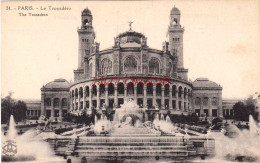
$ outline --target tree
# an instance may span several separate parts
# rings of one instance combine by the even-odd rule
[[[233,106],[234,114],[234,118],[235,120],[244,121],[246,118],[247,113],[246,111],[246,107],[244,103],[240,101],[234,104],[236,105]]]
[[[10,91],[9,95],[4,98],[1,99],[1,123],[7,123],[9,121],[10,115],[13,115],[16,122],[24,120],[26,117],[26,112],[27,108],[26,104],[22,101],[17,101],[17,102],[13,99],[11,98],[12,94]]]
[[[233,107],[234,113],[234,118],[235,120],[244,121],[248,121],[249,119],[249,115],[252,115],[256,120],[257,114],[255,111],[255,106],[253,98],[251,96],[245,100],[245,103],[244,103],[240,101],[236,103]]]
[[[248,113],[248,117],[250,115],[252,115],[255,120],[257,120],[258,115],[255,109],[255,102],[252,96],[248,97],[250,98],[246,98],[248,99],[245,101]]]

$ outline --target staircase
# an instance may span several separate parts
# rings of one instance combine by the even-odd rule
[[[141,157],[149,157],[153,156],[166,157],[188,157],[190,152],[194,152],[192,150],[188,150],[188,147],[184,141],[184,138],[182,137],[160,136],[160,137],[150,135],[150,137],[144,136],[137,136],[131,133],[128,137],[125,135],[122,137],[117,136],[109,137],[111,136],[105,137],[98,136],[92,137],[79,137],[77,144],[75,147],[75,152],[77,156],[82,157]]]

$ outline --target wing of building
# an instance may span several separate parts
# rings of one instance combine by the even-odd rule
[[[91,12],[88,8],[84,9],[81,14],[81,26],[77,31],[79,40],[78,63],[78,67],[74,72],[74,83],[69,83],[63,79],[58,79],[45,85],[41,89],[41,114],[52,118],[57,117],[61,117],[70,111],[85,110],[89,115],[94,109],[98,113],[102,113],[102,108],[106,108],[109,113],[129,99],[135,100],[139,106],[146,109],[148,119],[156,112],[163,114],[182,114],[187,115],[192,113],[196,113],[201,116],[205,115],[208,117],[222,117],[222,87],[215,83],[205,78],[199,78],[193,82],[188,81],[188,69],[184,68],[183,51],[183,39],[184,29],[181,23],[181,11],[174,6],[170,12],[170,17],[168,29],[168,40],[163,43],[162,49],[153,49],[148,46],[148,38],[143,34],[132,30],[130,22],[130,29],[114,38],[114,46],[104,50],[100,50],[99,43],[95,42],[95,36],[94,27],[92,26],[93,16]]]

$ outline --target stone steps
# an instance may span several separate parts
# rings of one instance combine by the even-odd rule
[[[102,150],[100,151],[107,150],[119,150],[123,151],[128,150],[172,150],[172,149],[176,150],[178,149],[183,150],[183,149],[187,150],[187,146],[77,146],[77,151],[78,149],[95,150]]]
[[[135,157],[150,157],[157,156],[164,157],[162,156],[175,157],[187,157],[188,155],[188,151],[186,150],[180,150],[162,151],[152,151],[148,150],[138,151],[131,151],[133,150],[127,151],[120,151],[122,150],[114,151],[91,151],[79,150],[74,151],[77,152],[79,157],[85,156],[98,157],[130,157],[128,156]]]
[[[161,145],[170,146],[175,146],[184,145],[184,142],[82,142],[78,143],[78,146],[96,146],[100,145],[105,146],[163,146]]]

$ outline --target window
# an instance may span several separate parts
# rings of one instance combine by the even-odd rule
[[[81,86],[79,89],[79,95],[81,99],[83,96],[83,88]]]
[[[169,96],[169,85],[168,84],[163,87],[165,87],[164,94],[165,96]]]
[[[172,102],[172,106],[175,110],[176,108],[176,101],[174,99]]]
[[[204,112],[205,116],[208,116],[208,109],[204,109]]]
[[[86,93],[85,91],[86,94],[86,97],[89,97],[89,86],[86,86],[85,89]]]
[[[45,105],[47,106],[51,106],[51,99],[50,98],[46,98],[45,101]]]
[[[195,114],[198,116],[200,116],[200,109],[195,109]]]
[[[174,21],[177,25],[178,21],[177,18],[174,18]]]
[[[212,100],[212,106],[217,106],[217,98],[215,96]]]
[[[54,107],[58,107],[59,105],[59,98],[55,98],[54,101]]]
[[[177,89],[176,91],[176,87],[177,86],[173,85],[172,90],[172,96],[175,97],[176,97]]]
[[[182,107],[181,103],[182,104],[180,100],[179,103],[179,109],[180,111]]]
[[[182,96],[183,91],[181,85],[179,88],[178,95],[179,93],[179,98],[183,97]]]
[[[135,72],[137,68],[137,62],[134,57],[127,57],[124,63],[124,71],[127,72]]]
[[[212,109],[212,115],[213,117],[217,117],[217,109]]]
[[[208,106],[208,97],[205,97],[203,100],[203,104],[204,106]]]
[[[159,60],[158,59],[153,57],[153,59],[152,57],[150,61],[149,62],[149,73],[152,73],[159,74],[160,71],[159,66]]]
[[[64,98],[62,100],[62,106],[67,106],[67,100],[68,99]]]
[[[195,104],[196,106],[200,106],[201,104],[201,100],[198,96],[195,100]]]
[[[152,95],[153,93],[153,84],[152,83],[148,83],[147,86],[147,95]]]
[[[143,83],[139,82],[137,85],[137,93],[138,95],[142,95],[143,93]]]
[[[108,59],[106,58],[102,60],[101,65],[100,72],[101,76],[103,74],[111,73],[112,71],[112,62]]]

